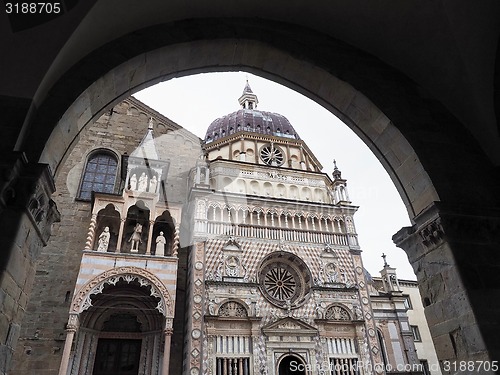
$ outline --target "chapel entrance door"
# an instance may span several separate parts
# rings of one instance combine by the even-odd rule
[[[138,373],[141,348],[142,340],[120,339],[99,339],[97,349],[96,356],[94,364],[93,375],[137,375]]]
[[[282,359],[279,364],[278,371],[278,375],[305,375],[305,366],[303,362],[299,357],[292,355],[288,355]]]

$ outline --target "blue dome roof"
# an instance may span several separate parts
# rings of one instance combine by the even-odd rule
[[[288,120],[282,115],[275,113],[257,110],[258,99],[251,89],[247,79],[243,93],[238,100],[242,108],[239,110],[217,119],[213,121],[207,130],[205,137],[205,143],[209,143],[221,138],[243,131],[294,139],[300,139],[297,133]]]
[[[217,119],[211,123],[207,130],[205,137],[205,142],[208,143],[232,134],[243,131],[289,138],[296,139],[300,139],[297,133],[286,117],[275,113],[250,109],[241,109]]]

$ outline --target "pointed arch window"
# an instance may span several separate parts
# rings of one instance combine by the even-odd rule
[[[110,152],[105,150],[101,150],[91,154],[88,158],[82,177],[78,198],[84,200],[91,200],[91,191],[106,193],[113,193],[114,191],[118,167],[118,160],[116,156]]]

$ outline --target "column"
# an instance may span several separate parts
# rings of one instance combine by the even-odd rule
[[[498,294],[500,254],[498,250],[500,215],[497,210],[488,207],[472,207],[447,205],[441,202],[435,202],[413,219],[415,224],[411,227],[405,227],[393,236],[393,241],[406,252],[416,274],[425,310],[426,316],[439,360],[444,361],[488,361],[500,358],[500,329],[497,318],[500,312],[500,301]],[[484,370],[484,374],[494,373]]]
[[[95,230],[97,219],[97,214],[92,214],[91,221],[89,226],[89,230],[87,235],[85,247],[85,250],[91,250],[93,246],[94,240]]]
[[[79,322],[79,318],[77,314],[70,314],[66,330],[67,334],[66,335],[65,343],[63,351],[61,363],[59,371],[59,375],[66,375],[67,373],[68,367],[71,351],[73,341],[76,331],[77,333]]]
[[[146,255],[150,255],[151,254],[151,250],[153,231],[153,227],[155,222],[152,220],[150,221],[149,222],[149,227],[148,238],[147,242]]]
[[[121,252],[121,244],[122,246],[124,227],[126,219],[125,218],[121,218],[123,219],[120,219],[120,225],[118,237],[117,244],[116,252],[119,253]]]
[[[243,358],[239,358],[237,359],[238,363],[238,374],[241,375],[243,374]]]
[[[167,325],[170,326],[165,329],[164,334],[164,353],[163,357],[162,370],[161,374],[164,375],[168,375],[169,373],[170,354],[171,342],[171,337],[173,333],[173,330],[171,326],[172,322],[171,321],[172,319],[167,318]],[[170,321],[171,322],[169,324],[168,321]]]
[[[180,228],[179,224],[177,224],[175,225],[174,238],[172,247],[172,251],[171,255],[173,256],[177,256],[179,247],[180,239]]]
[[[210,170],[206,165],[205,167],[205,185],[209,185],[209,180]]]

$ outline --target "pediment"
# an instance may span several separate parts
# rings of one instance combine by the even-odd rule
[[[314,327],[298,319],[290,317],[285,317],[267,325],[262,328],[263,333],[268,336],[279,335],[300,335],[313,336],[318,334],[318,330]]]

